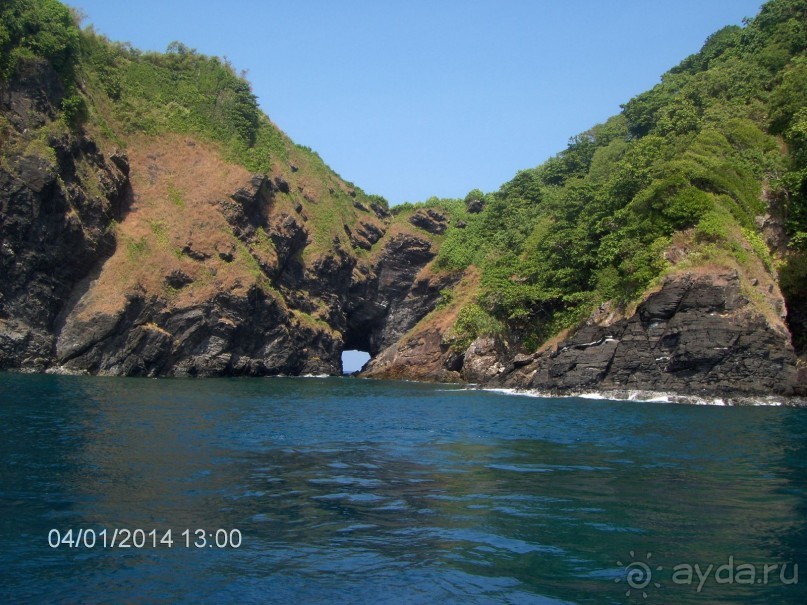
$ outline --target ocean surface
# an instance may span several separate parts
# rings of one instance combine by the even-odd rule
[[[0,374],[0,603],[463,603],[665,603],[724,603],[801,604],[807,602],[807,410],[779,407],[722,407],[519,396],[452,387],[343,378],[159,380]]]

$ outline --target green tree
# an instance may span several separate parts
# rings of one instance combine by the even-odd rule
[[[79,46],[80,32],[69,9],[56,0],[4,0],[0,5],[0,79],[7,79],[15,70],[18,62],[25,58],[40,58],[48,60],[60,74],[68,78],[72,76],[72,70]]]

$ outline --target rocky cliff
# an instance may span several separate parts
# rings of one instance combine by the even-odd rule
[[[45,61],[27,64],[0,92],[5,137],[0,175],[0,268],[0,368],[33,371],[86,372],[111,375],[180,376],[302,374],[340,374],[343,348],[359,348],[375,354],[396,341],[434,307],[440,290],[451,284],[451,277],[431,275],[426,268],[437,253],[433,233],[435,222],[398,224],[386,209],[357,192],[330,172],[319,176],[306,155],[290,146],[291,161],[267,174],[253,174],[225,160],[216,145],[184,136],[132,137],[125,154],[83,129],[69,129],[57,116],[63,93],[60,81]]]
[[[804,233],[786,222],[798,216],[799,155],[787,152],[801,145],[797,129],[774,131],[748,101],[733,103],[732,119],[721,118],[722,96],[703,100],[718,104],[697,119],[680,121],[679,111],[648,111],[671,101],[660,89],[628,104],[624,113],[572,140],[568,149],[540,167],[521,172],[494,195],[472,190],[464,200],[436,200],[389,210],[383,198],[369,196],[331,171],[312,150],[295,145],[260,111],[247,83],[227,63],[175,44],[165,54],[142,53],[77,29],[65,7],[60,22],[43,28],[31,10],[8,43],[16,47],[0,74],[0,369],[134,376],[182,376],[340,374],[343,349],[361,349],[373,356],[363,372],[367,377],[451,381],[569,394],[595,390],[673,392],[733,398],[803,393],[804,369],[796,360],[789,327],[803,352],[805,253],[797,249]],[[770,96],[791,115],[789,89]],[[61,30],[64,45],[42,45],[46,41]],[[678,66],[691,80],[702,67]]]
[[[59,78],[47,62],[33,60],[22,65],[18,76],[0,91],[0,103],[3,159],[0,165],[0,346],[0,368],[19,368],[42,370],[51,365],[60,311],[76,285],[102,260],[114,252],[116,240],[109,226],[125,214],[129,199],[128,162],[125,155],[114,149],[104,154],[92,138],[72,133],[54,120],[64,92]]]
[[[716,268],[712,271],[682,272],[669,276],[627,316],[605,305],[580,328],[533,353],[521,353],[516,345],[490,337],[478,337],[463,352],[452,351],[444,333],[428,325],[391,347],[368,364],[367,375],[375,377],[447,381],[465,381],[486,386],[524,389],[557,394],[576,394],[598,391],[622,392],[645,391],[734,399],[764,395],[794,395],[799,387],[795,355],[784,319],[784,303],[772,279],[754,286],[755,291],[744,291],[741,275],[735,270]],[[751,297],[766,298],[778,312],[762,313]]]
[[[114,271],[115,257],[71,307],[56,341],[55,362],[63,370],[122,375],[210,376],[214,375],[341,374],[341,352],[346,348],[359,348],[374,353],[395,340],[432,309],[443,282],[418,275],[433,257],[432,242],[413,234],[399,233],[383,240],[376,259],[358,259],[337,241],[332,249],[308,262],[303,255],[309,242],[303,211],[288,213],[279,209],[275,196],[283,194],[267,178],[257,175],[229,198],[208,204],[211,214],[222,211],[242,247],[240,253],[255,262],[252,275],[232,277],[238,244],[230,244],[232,252],[217,252],[194,239],[186,242],[184,256],[156,276],[165,284],[164,293],[144,292],[142,282],[133,284],[114,309],[106,310],[109,302],[105,271]],[[252,238],[264,228],[274,254],[261,254],[260,243]],[[213,290],[200,283],[197,293],[182,294],[204,279],[204,271],[215,276]],[[383,221],[373,227],[383,234],[387,226]]]

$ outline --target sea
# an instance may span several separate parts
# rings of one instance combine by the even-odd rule
[[[0,603],[333,604],[446,604],[697,603],[802,604],[807,602],[807,410],[784,406],[695,406],[660,402],[542,397],[442,385],[335,378],[146,379],[4,373],[0,383]]]

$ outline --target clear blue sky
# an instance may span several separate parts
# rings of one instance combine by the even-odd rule
[[[67,0],[83,10],[99,32],[146,50],[163,50],[176,39],[206,54],[228,57],[237,69],[246,70],[263,109],[295,142],[314,148],[337,173],[371,193],[383,194],[392,204],[438,197],[462,197],[473,187],[493,192],[520,169],[535,166],[564,148],[569,138],[618,112],[620,104],[657,83],[662,73],[699,48],[710,33],[758,12],[761,0],[677,0],[670,2],[643,0],[397,0],[244,0]]]

